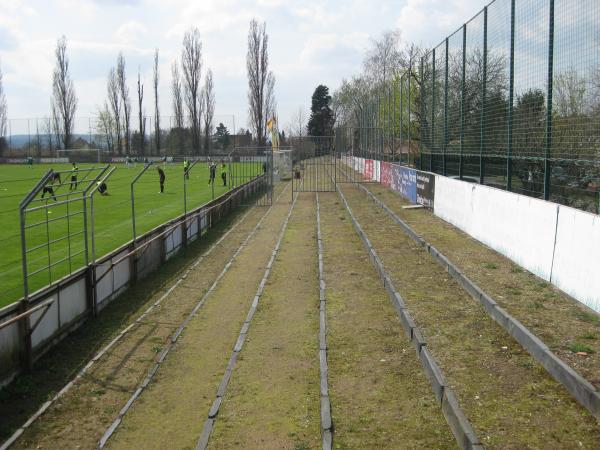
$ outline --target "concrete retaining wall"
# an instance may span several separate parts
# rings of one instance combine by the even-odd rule
[[[436,175],[434,214],[454,225],[531,272],[548,281],[590,308],[600,312],[600,262],[598,251],[600,247],[600,216],[553,203],[486,186],[470,183]]]

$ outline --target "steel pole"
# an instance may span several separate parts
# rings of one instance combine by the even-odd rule
[[[544,161],[544,200],[550,200],[550,189],[551,167],[550,159],[552,148],[552,113],[553,91],[553,65],[554,43],[554,0],[550,0],[549,23],[549,36],[547,86],[546,134],[546,145]]]

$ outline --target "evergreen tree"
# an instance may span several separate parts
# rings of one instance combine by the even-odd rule
[[[331,136],[333,133],[333,127],[335,120],[333,112],[330,107],[331,99],[328,87],[324,85],[319,85],[315,90],[312,96],[311,113],[307,126],[308,134],[311,136]]]
[[[223,123],[218,123],[220,124],[216,127],[216,131],[215,134],[217,138],[217,142],[220,144],[222,149],[224,149],[229,145],[230,135],[230,134],[227,128]]]

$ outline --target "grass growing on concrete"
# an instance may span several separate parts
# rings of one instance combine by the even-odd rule
[[[335,431],[334,440],[336,448],[455,448],[455,442],[423,372],[410,341],[405,336],[394,309],[382,284],[349,220],[339,220],[339,216],[346,214],[335,193],[320,194],[322,228],[324,243],[324,266],[326,282],[329,358],[329,381]]]
[[[564,388],[556,382],[500,327],[488,317],[483,308],[455,283],[445,271],[380,209],[355,187],[345,186],[343,190],[354,211],[398,288],[415,320],[424,333],[429,349],[439,362],[467,417],[471,420],[478,435],[487,448],[544,448],[571,447],[594,448],[600,439],[600,428],[594,418],[570,396]]]
[[[274,263],[263,295],[249,330],[247,341],[239,357],[213,431],[208,447],[217,449],[244,448],[264,448],[315,449],[320,447],[320,441],[318,348],[317,344],[319,291],[318,286],[316,237],[316,210],[314,194],[300,194],[286,231],[279,254]]]
[[[155,378],[126,415],[121,426],[109,442],[110,448],[194,448],[224,372],[239,331],[277,239],[277,234],[289,209],[289,198],[285,194],[280,203],[276,204],[255,235],[248,242],[205,303],[185,330],[159,369]],[[191,283],[186,286],[186,295],[199,300],[203,294]]]
[[[582,357],[569,349],[567,345],[582,334],[593,335],[600,335],[600,315],[560,291],[553,286],[521,268],[508,259],[425,210],[405,210],[401,207],[407,203],[397,194],[379,185],[369,185],[369,189],[388,205],[394,212],[426,240],[436,247],[452,261],[470,278],[495,299],[498,303],[539,337],[558,356],[574,368],[599,389],[600,387],[600,357]],[[600,353],[600,340],[586,342],[596,354]],[[483,266],[491,263],[498,267],[492,271]]]
[[[189,247],[162,266],[160,271],[142,280],[105,308],[97,318],[88,322],[58,345],[35,364],[32,374],[22,375],[12,384],[0,392],[0,441],[4,440],[46,401],[64,386],[96,353],[113,339],[117,333],[133,321],[163,294],[181,275],[188,265],[192,262],[226,231],[233,221],[240,219],[241,214],[232,214],[200,240],[193,242]],[[183,294],[167,298],[155,316],[126,335],[112,354],[98,361],[94,371],[81,382],[81,387],[69,393],[59,401],[60,411],[51,408],[31,430],[25,433],[18,445],[24,447],[42,445],[55,446],[60,442],[93,447],[103,431],[102,426],[110,422],[130,394],[128,390],[144,375],[158,348],[164,345],[166,328],[176,328],[175,321],[196,298],[188,288]],[[210,279],[221,260],[231,253],[258,220],[263,211],[258,208],[249,215],[235,232],[231,233],[229,240],[222,242],[216,253],[188,277],[197,281],[196,289],[201,290],[206,284],[202,277]],[[167,312],[175,313],[168,322],[157,316]],[[69,431],[74,423],[83,424],[76,434]],[[125,386],[125,377],[134,376],[128,381],[129,387]],[[135,350],[129,354],[123,349]],[[70,439],[78,439],[74,444]]]

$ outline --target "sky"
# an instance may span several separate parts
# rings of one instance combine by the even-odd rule
[[[147,116],[153,113],[153,101],[151,92],[153,53],[158,47],[160,70],[159,106],[164,117],[172,114],[170,87],[171,62],[180,59],[183,34],[193,25],[199,29],[203,45],[203,77],[209,67],[213,72],[216,97],[216,122],[223,122],[230,128],[247,127],[247,98],[246,59],[248,24],[253,17],[266,22],[269,39],[269,62],[276,79],[276,96],[280,126],[285,127],[300,106],[308,116],[311,95],[318,84],[326,84],[333,92],[343,79],[359,72],[365,52],[371,40],[380,37],[385,30],[399,29],[403,42],[413,42],[428,47],[434,46],[483,8],[489,0],[286,0],[48,0],[44,1],[0,0],[0,66],[4,76],[4,86],[11,120],[48,116],[56,41],[62,35],[66,35],[71,72],[78,98],[77,127],[84,128],[89,116],[93,116],[106,99],[106,80],[109,69],[114,66],[119,50],[124,54],[133,111],[137,118],[136,82],[138,69],[146,86],[144,105]],[[13,120],[13,135],[26,126],[26,121]]]

